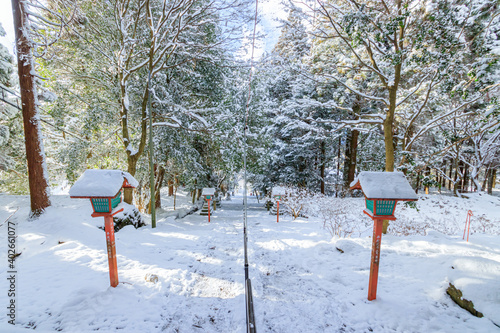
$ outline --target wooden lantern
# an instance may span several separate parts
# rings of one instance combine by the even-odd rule
[[[208,222],[210,222],[210,216],[211,208],[210,201],[214,199],[215,193],[215,189],[213,188],[203,188],[202,193],[202,195],[207,202],[208,208]]]
[[[275,187],[274,187],[272,191],[272,195],[276,201],[277,203],[277,223],[279,223],[279,206],[281,198],[284,196],[285,190],[283,187],[277,186]]]
[[[110,285],[115,288],[118,284],[118,278],[115,243],[113,216],[122,211],[124,208],[116,208],[121,202],[121,188],[133,188],[139,185],[137,180],[128,173],[118,170],[89,169],[78,179],[72,187],[69,192],[71,198],[89,198],[93,209],[92,217],[104,217],[110,280]]]
[[[383,223],[384,220],[396,220],[394,214],[396,205],[398,201],[415,201],[419,199],[402,172],[361,172],[358,177],[350,185],[350,190],[357,189],[362,190],[365,197],[365,202],[366,208],[364,211],[374,222],[372,245],[372,253],[370,271],[370,278],[368,292],[368,300],[372,300],[376,299],[381,242]]]

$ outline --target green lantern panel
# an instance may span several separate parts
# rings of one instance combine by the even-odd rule
[[[109,198],[91,198],[92,204],[96,213],[106,213],[110,212],[109,205]],[[114,209],[121,201],[121,190],[115,197],[111,199],[111,209]]]
[[[396,202],[396,200],[371,200],[366,200],[366,206],[367,210],[368,210],[375,215],[382,216],[389,216],[393,215]],[[376,208],[375,213],[373,209]],[[376,206],[374,207],[374,201]]]

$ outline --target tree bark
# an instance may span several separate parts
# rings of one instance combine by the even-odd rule
[[[45,154],[43,149],[40,118],[37,108],[37,93],[34,79],[35,71],[31,45],[25,35],[27,28],[28,17],[24,2],[17,0],[11,0],[12,7],[17,49],[18,71],[21,97],[26,153],[27,160],[31,210],[30,217],[37,217],[50,205],[48,175],[45,160]]]
[[[491,195],[492,195],[492,191],[496,184],[496,174],[497,170],[495,169],[490,169],[490,171],[488,179],[488,186],[487,193]]]
[[[431,174],[431,169],[428,167],[427,167],[424,173],[424,177],[425,176],[430,178]],[[425,194],[428,195],[429,193],[429,188],[428,184],[425,184],[424,187]]]
[[[389,110],[386,113],[386,118],[383,123],[384,134],[385,152],[386,159],[385,164],[385,172],[394,172],[394,151],[393,134],[393,130],[394,110],[387,109]]]
[[[490,171],[490,167],[487,167],[485,171],[485,175],[484,180],[482,186],[483,189],[487,189],[487,185],[489,177]]]
[[[161,188],[163,183],[165,172],[164,166],[160,166],[156,168],[157,177],[155,177],[156,181],[155,188],[155,207],[157,208],[161,208]]]
[[[337,165],[337,174],[335,188],[335,197],[338,197],[338,193],[339,191],[338,187],[340,168],[340,159],[341,141],[341,137],[339,136],[338,148]]]
[[[326,145],[324,141],[325,140],[321,141],[321,157],[320,176],[321,179],[320,184],[320,190],[321,194],[325,194],[325,178],[326,158]]]
[[[192,204],[194,204],[196,200],[196,195],[197,191],[196,187],[197,183],[197,179],[195,179],[194,184],[194,188],[192,194]]]
[[[470,180],[469,171],[469,166],[467,165],[465,165],[464,176],[462,189],[462,193],[466,193],[468,192],[469,184],[469,178]]]
[[[168,196],[173,196],[174,194],[174,182],[172,178],[169,178],[168,183]]]
[[[421,172],[418,172],[417,175],[416,186],[415,191],[417,195],[419,190],[420,184],[421,179],[420,178]]]
[[[348,135],[348,139],[346,141],[346,150],[344,164],[344,184],[345,188],[349,191],[350,185],[354,179],[356,166],[357,151],[359,132],[358,130],[351,130]]]
[[[452,159],[451,158],[450,163],[449,177],[448,186],[448,190],[450,190],[451,192],[452,180],[453,170],[454,160]]]

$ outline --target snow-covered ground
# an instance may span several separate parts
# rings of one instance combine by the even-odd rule
[[[279,224],[253,196],[249,197],[248,219],[250,276],[254,292],[255,314],[258,332],[500,332],[500,301],[500,202],[499,197],[473,194],[468,200],[436,195],[421,196],[416,209],[399,204],[395,214],[399,219],[390,226],[390,234],[383,236],[377,300],[369,302],[367,297],[371,244],[371,222],[362,213],[363,199],[349,199],[350,217],[359,223],[359,231],[348,238],[332,238],[319,218],[302,218],[292,221],[290,217],[281,216]],[[53,206],[37,221],[27,221],[29,202],[27,197],[0,195],[0,224],[20,206],[11,220],[17,222],[17,250],[23,253],[16,259],[17,279],[17,308],[16,327],[7,324],[6,314],[0,319],[0,332],[24,332],[23,327],[43,332],[63,331],[72,332],[245,332],[245,311],[242,220],[242,198],[237,196],[213,213],[211,223],[197,213],[176,220],[171,208],[172,198],[163,197],[162,204],[168,208],[160,212],[156,229],[126,227],[116,234],[120,285],[110,289],[104,232],[96,227],[103,224],[103,218],[91,218],[91,206],[88,200],[70,199],[66,196],[52,196]],[[7,224],[0,225],[0,302],[5,314],[7,304]],[[445,293],[450,281],[456,285],[485,317],[477,318],[459,307]],[[461,240],[467,209],[473,210],[470,242]],[[190,206],[188,197],[180,191],[176,206],[185,210]],[[157,274],[158,283],[145,281],[146,274]]]

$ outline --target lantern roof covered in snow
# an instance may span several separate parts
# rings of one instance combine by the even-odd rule
[[[361,189],[367,199],[371,200],[376,199],[392,200],[413,201],[418,200],[418,197],[406,178],[402,172],[373,172],[363,171],[358,176],[350,185],[350,189]]]
[[[207,195],[211,196],[215,195],[215,188],[203,188],[202,192],[202,196],[207,196]]]
[[[95,169],[88,169],[83,173],[71,188],[69,192],[71,198],[81,198],[104,197],[115,197],[122,188],[133,188],[139,185],[138,181],[133,176],[126,172],[119,170]]]
[[[285,188],[281,186],[276,186],[274,187],[273,187],[272,191],[272,195],[274,196],[278,196],[285,195]]]

